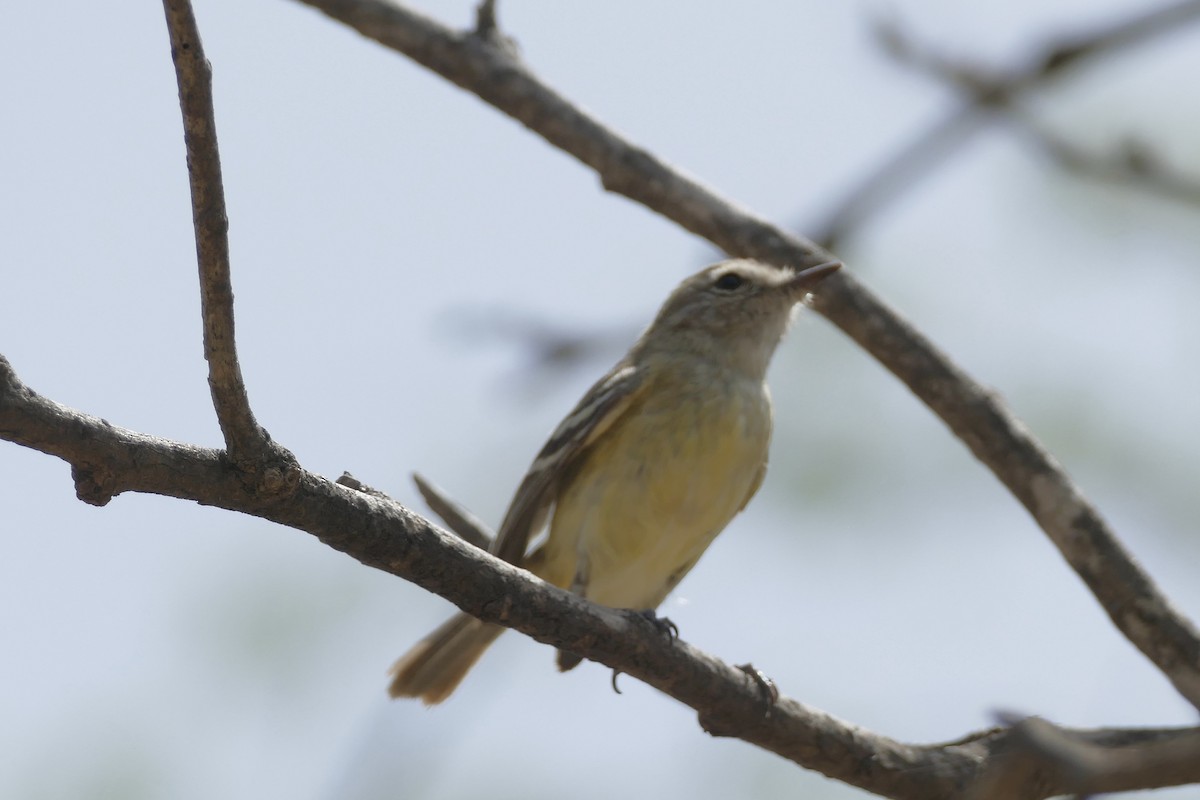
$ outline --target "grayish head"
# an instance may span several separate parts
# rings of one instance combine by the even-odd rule
[[[774,350],[788,327],[792,311],[820,281],[840,268],[840,262],[830,262],[798,272],[779,268],[751,260],[737,259],[716,263],[687,278],[671,293],[638,345],[645,353],[662,352],[689,353],[736,364],[755,374],[763,374]]]

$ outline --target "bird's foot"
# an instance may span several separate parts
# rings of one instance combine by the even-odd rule
[[[627,612],[632,616],[640,619],[650,624],[662,635],[672,642],[679,638],[679,630],[677,625],[668,618],[658,616],[654,609],[637,610],[631,609]],[[614,669],[612,674],[611,685],[614,692],[618,694],[622,694],[617,684],[618,675],[622,674],[620,670]]]
[[[679,638],[679,630],[677,625],[668,618],[658,616],[654,609],[646,609],[642,610],[632,610],[631,614],[649,623],[658,631],[672,642]]]

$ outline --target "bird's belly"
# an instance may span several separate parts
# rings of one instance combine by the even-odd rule
[[[644,408],[599,443],[559,499],[547,545],[549,560],[559,565],[560,585],[570,585],[581,563],[585,571],[584,593],[591,600],[614,607],[652,608],[657,606],[746,502],[765,462],[770,432],[770,407],[760,387],[754,387],[731,402],[715,405],[689,398],[666,409]]]

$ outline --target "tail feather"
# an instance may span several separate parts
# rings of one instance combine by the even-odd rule
[[[417,697],[427,705],[439,704],[448,697],[487,648],[505,629],[501,626],[485,623],[465,613],[460,613],[451,618],[415,645],[393,665],[389,673],[393,678],[389,691],[391,698]]]

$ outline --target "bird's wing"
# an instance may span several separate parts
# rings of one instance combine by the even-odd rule
[[[632,365],[624,362],[619,364],[591,388],[554,431],[534,460],[516,492],[498,532],[492,548],[493,554],[510,563],[520,564],[532,537],[543,525],[556,497],[560,482],[590,445],[630,408],[645,385],[640,372]]]

